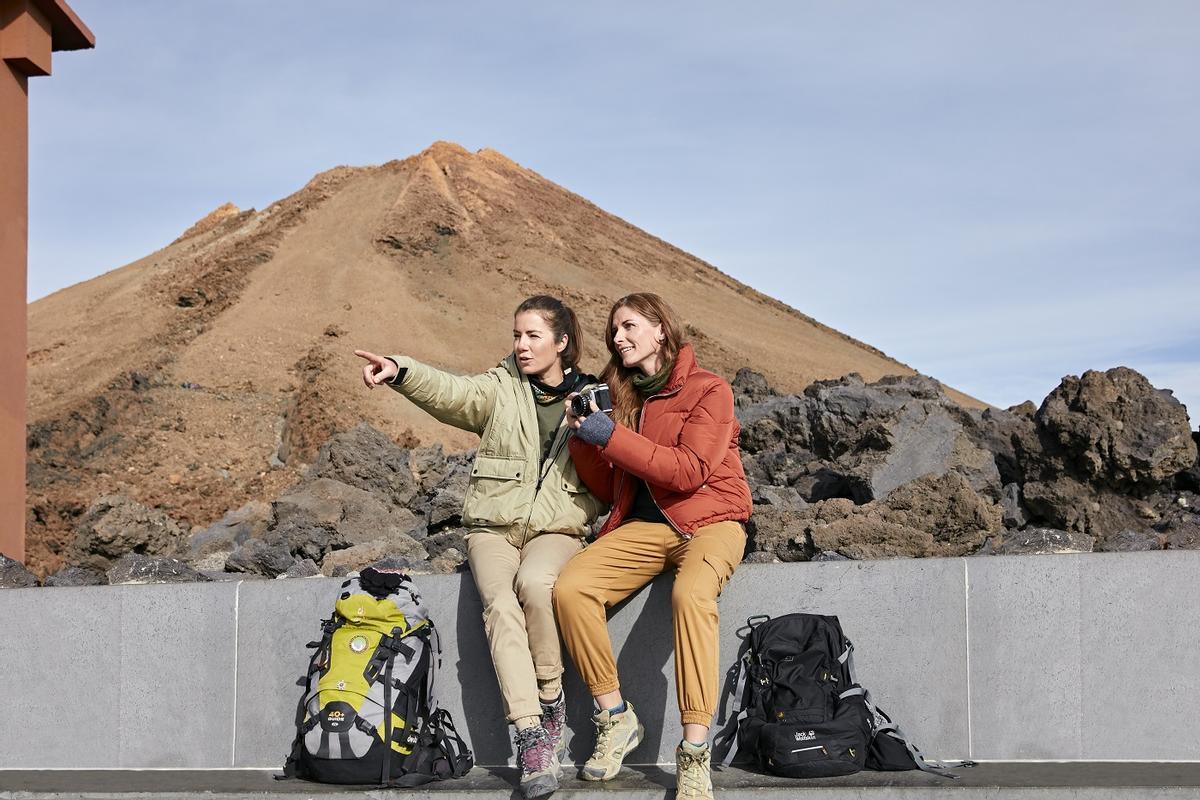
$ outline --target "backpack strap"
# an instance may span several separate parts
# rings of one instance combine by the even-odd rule
[[[717,724],[725,726],[714,735],[712,755],[723,766],[728,766],[733,760],[738,750],[738,731],[742,722],[747,716],[750,708],[749,691],[747,683],[752,652],[750,635],[755,627],[771,619],[768,614],[748,617],[746,626],[738,630],[736,634],[742,641],[735,664],[728,671],[721,698],[718,704],[719,710]],[[737,704],[733,717],[726,722],[727,714],[726,707],[728,699],[736,699]]]
[[[946,761],[926,759],[920,751],[908,738],[883,710],[871,703],[869,692],[860,688],[872,717],[873,736],[887,735],[904,745],[917,768],[922,771],[957,780],[959,776],[948,770],[976,766],[976,762],[969,760]]]
[[[300,777],[300,758],[305,734],[316,725],[316,717],[308,721],[312,724],[306,724],[305,718],[309,696],[308,690],[312,675],[319,670],[318,664],[323,654],[328,652],[333,632],[340,625],[335,619],[336,615],[322,622],[324,634],[320,640],[306,643],[306,647],[314,650],[305,673],[296,683],[306,690],[302,693],[296,709],[295,720],[296,733],[281,775],[274,776],[277,781]]]

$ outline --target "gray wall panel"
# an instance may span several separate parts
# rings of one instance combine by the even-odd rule
[[[231,765],[234,729],[234,693],[235,601],[237,585],[231,582],[210,584],[123,586],[107,589],[120,597],[121,631],[120,640],[120,766],[128,768],[168,767],[183,768],[227,767]]]
[[[0,590],[0,708],[4,708],[3,744],[0,748],[0,767],[47,768],[116,766],[119,762],[121,692],[119,651],[122,628],[120,593],[107,587]]]
[[[1081,569],[1094,563],[1073,555],[994,557],[968,559],[968,615],[970,634],[970,672],[973,757],[985,759],[1073,759],[1082,756],[1080,745],[1080,617],[1079,586]]]
[[[1142,554],[1136,559],[1105,557],[1091,560],[1080,583],[1082,660],[1082,756],[1089,759],[1200,759],[1200,653],[1200,553],[1160,552]]]

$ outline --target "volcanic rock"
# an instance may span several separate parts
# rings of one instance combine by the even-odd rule
[[[274,512],[270,503],[259,501],[251,501],[238,509],[227,513],[219,520],[207,528],[199,530],[191,534],[188,546],[188,558],[192,561],[218,553],[227,555],[250,538],[261,538],[274,523]]]
[[[309,471],[309,478],[329,478],[368,491],[395,506],[407,506],[421,490],[411,468],[409,451],[399,447],[383,433],[365,423],[360,423],[349,432],[336,434],[320,448],[316,460]]]
[[[998,554],[1006,555],[1021,554],[1036,554],[1092,552],[1094,543],[1093,537],[1077,532],[1071,532],[1046,528],[1028,528],[1021,531],[1010,531],[1004,536],[1003,541],[994,551]]]
[[[296,561],[286,571],[275,577],[280,578],[292,578],[315,577],[321,575],[320,567],[311,559],[301,559]]]
[[[1139,530],[1124,530],[1097,544],[1095,549],[1103,551],[1124,552],[1130,552],[1160,550],[1163,543],[1157,534]]]
[[[186,535],[183,529],[163,511],[149,508],[122,495],[106,495],[96,500],[87,510],[77,524],[72,561],[74,565],[105,570],[116,560],[130,553],[148,555],[175,554],[186,541]]]
[[[48,577],[44,585],[48,587],[70,587],[104,585],[108,583],[107,577],[104,573],[75,566],[68,566]]]
[[[1058,468],[1096,486],[1120,492],[1150,490],[1197,463],[1197,445],[1193,440],[1185,408],[1170,392],[1156,390],[1143,375],[1124,367],[1117,367],[1104,372],[1089,370],[1081,377],[1067,376],[1045,400],[1035,417],[1045,443],[1050,441],[1055,447],[1048,452],[1050,469]]]
[[[323,560],[321,566],[323,574],[331,576],[343,575],[350,571],[360,570],[387,557],[394,557],[403,559],[409,564],[411,569],[428,572],[431,568],[428,563],[429,554],[419,542],[406,534],[398,533],[371,542],[354,545],[348,548],[331,552]]]
[[[342,540],[351,545],[373,541],[391,532],[408,532],[424,529],[424,519],[406,508],[398,508],[393,512],[389,504],[372,492],[330,478],[323,477],[301,483],[273,503],[277,526],[292,524],[305,526],[320,525],[337,530]]]
[[[1005,526],[1011,528],[1021,528],[1029,521],[1021,503],[1020,488],[1016,483],[1009,483],[1003,487],[1001,499],[1002,521]]]
[[[36,576],[27,570],[23,564],[0,553],[0,588],[20,588],[35,587],[39,585]]]
[[[293,568],[297,561],[288,547],[282,544],[272,544],[260,539],[252,539],[243,544],[227,558],[225,566],[226,571],[249,573],[273,578],[284,573]]]
[[[211,581],[211,579],[184,562],[177,559],[161,556],[151,556],[133,553],[120,558],[106,571],[109,584],[141,584],[199,582]]]

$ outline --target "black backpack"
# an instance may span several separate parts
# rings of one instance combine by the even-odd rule
[[[765,615],[751,617],[738,635],[743,641],[737,660],[727,674],[718,724],[725,724],[714,742],[714,758],[728,765],[736,759],[780,776],[802,778],[846,775],[862,770],[922,770],[953,778],[948,769],[974,763],[927,761],[883,711],[874,706],[869,693],[855,681],[852,644],[845,636],[836,617],[797,613],[772,619]],[[726,704],[731,697],[738,703],[734,716],[727,720]]]
[[[296,735],[282,777],[296,777],[323,783],[411,787],[446,778],[463,776],[473,765],[472,753],[457,732],[448,712],[438,707],[433,691],[434,674],[440,662],[440,645],[436,630],[408,575],[368,567],[359,576],[344,582],[331,617],[322,623],[323,637],[307,645],[314,650],[306,675],[297,682],[304,688],[296,713]]]

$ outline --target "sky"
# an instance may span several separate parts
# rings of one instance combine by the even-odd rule
[[[1121,2],[931,0],[911,3],[813,2],[422,3],[360,0],[334,5],[300,0],[216,0],[189,4],[144,0],[70,0],[98,39],[95,51],[55,53],[52,77],[31,80],[29,300],[147,256],[222,202],[262,209],[335,164],[375,164],[415,154],[439,139],[495,150],[756,288],[942,381],[999,407],[1042,398],[1066,375],[1123,365],[1137,369],[1200,414],[1200,7],[1194,0]]]

